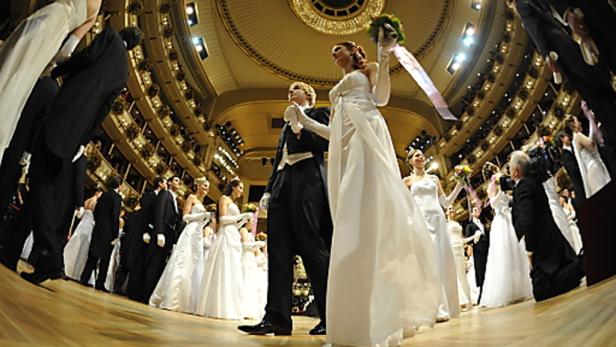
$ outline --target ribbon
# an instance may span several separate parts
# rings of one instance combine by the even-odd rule
[[[467,200],[469,215],[469,221],[472,221],[473,216],[472,215],[472,211],[473,205],[477,206],[478,208],[482,208],[483,206],[482,202],[475,190],[474,190],[470,184],[470,182],[466,182],[469,184],[465,185],[465,189],[467,193]]]
[[[426,72],[414,56],[404,47],[397,44],[393,48],[394,54],[402,65],[428,97],[441,117],[445,120],[455,121],[459,120],[450,111],[446,102]]]

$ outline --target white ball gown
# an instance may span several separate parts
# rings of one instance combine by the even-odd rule
[[[443,209],[440,204],[439,199],[438,178],[429,174],[428,176],[413,183],[410,189],[411,194],[422,213],[433,241],[436,253],[441,281],[441,298],[437,317],[442,319],[459,317],[460,309],[456,266],[451,245],[450,235],[447,226],[447,221]]]
[[[116,240],[111,253],[108,268],[107,274],[104,286],[110,292],[114,292],[115,286],[115,279],[117,270],[120,264],[120,256],[121,240],[123,233],[122,229],[120,229]]]
[[[268,277],[268,265],[267,254],[261,252],[256,256],[257,268],[257,295],[258,305],[262,310],[264,315],[264,310],[267,303]]]
[[[611,181],[610,175],[596,147],[592,150],[582,147],[579,143],[580,132],[573,135],[573,147],[580,171],[585,192],[588,199]]]
[[[573,238],[573,248],[576,254],[583,248],[583,244],[579,228],[577,224],[576,217],[576,213],[574,209],[564,209],[569,223]]]
[[[205,255],[203,229],[209,215],[201,203],[193,205],[188,216],[184,216],[184,221],[190,221],[181,233],[160,279],[149,300],[149,305],[168,310],[189,313],[193,314],[196,310],[198,292],[202,281],[205,264],[204,255]]]
[[[72,236],[67,243],[64,248],[63,254],[65,271],[66,276],[74,280],[79,281],[83,272],[87,259],[93,230],[95,223],[93,213],[91,210],[84,210],[83,215]],[[94,275],[92,275],[90,281],[93,285],[94,281]]]
[[[258,297],[259,279],[259,271],[256,257],[255,250],[263,246],[265,242],[259,241],[255,241],[253,233],[248,232],[248,239],[243,242],[243,251],[241,259],[243,279],[242,302],[243,318],[256,319],[261,318],[265,313],[265,306],[260,306],[259,295]]]
[[[572,228],[566,213],[564,209],[560,203],[558,195],[556,191],[556,181],[555,177],[551,177],[542,184],[547,195],[550,208],[554,220],[557,226],[571,247],[575,249],[575,239],[574,231]]]
[[[532,286],[530,276],[530,269],[525,249],[524,240],[518,241],[512,222],[512,217],[509,207],[509,197],[501,191],[490,199],[490,203],[495,212],[490,231],[490,240],[485,277],[480,305],[488,307],[497,307],[504,306],[532,297]]]
[[[36,82],[48,64],[59,50],[63,41],[71,31],[78,27],[87,20],[87,0],[58,0],[38,10],[21,22],[17,27],[0,47],[0,108],[3,114],[3,120],[0,126],[0,161],[11,140],[24,106]]]
[[[241,262],[242,244],[239,231],[236,223],[240,220],[240,212],[238,206],[231,202],[228,207],[228,215],[219,217],[219,228],[217,237],[211,247],[205,267],[204,275],[198,293],[196,313],[203,316],[231,320],[241,320],[243,315],[241,304],[243,283]]]
[[[328,186],[331,214],[334,225],[327,293],[327,343],[360,346],[381,346],[399,344],[405,333],[412,333],[415,327],[434,324],[440,296],[440,285],[434,249],[422,216],[402,181],[393,144],[384,119],[375,106],[367,75],[357,70],[347,74],[329,93],[334,109],[331,127],[328,166]]]
[[[460,305],[472,305],[470,287],[466,275],[466,263],[464,247],[464,243],[465,241],[462,236],[462,227],[457,221],[447,221],[447,228],[449,232],[452,250],[454,256],[458,288],[458,296]]]

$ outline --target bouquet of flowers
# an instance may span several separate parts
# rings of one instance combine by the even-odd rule
[[[249,203],[244,205],[244,212],[249,212],[253,213],[257,212],[258,208],[257,206],[251,203]]]
[[[472,172],[471,168],[467,165],[458,165],[454,167],[454,175],[451,180],[462,181],[466,181],[469,179]]]
[[[397,43],[405,43],[405,35],[403,31],[401,20],[393,14],[383,14],[379,16],[374,17],[368,29],[368,34],[372,41],[376,43],[378,42],[379,29],[383,27],[385,36],[390,39],[395,39]]]
[[[257,233],[255,239],[258,241],[266,241],[267,239],[267,234],[261,231],[262,232]]]

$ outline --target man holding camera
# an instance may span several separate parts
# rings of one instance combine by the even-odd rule
[[[541,301],[565,293],[579,286],[581,278],[585,276],[583,265],[583,252],[577,256],[556,225],[549,206],[548,198],[539,180],[531,173],[530,160],[527,154],[521,151],[516,151],[511,154],[509,162],[511,177],[515,183],[515,187],[513,191],[513,223],[518,239],[524,237],[531,267],[531,276],[535,301]]]

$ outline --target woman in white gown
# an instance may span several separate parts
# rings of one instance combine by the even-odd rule
[[[73,234],[65,246],[63,253],[65,272],[66,277],[79,281],[87,260],[90,243],[95,222],[93,212],[97,201],[104,192],[98,187],[93,196],[86,200],[84,204],[84,212],[82,217]],[[94,276],[92,276],[89,282],[94,283]]]
[[[380,39],[379,50],[379,64],[367,63],[364,49],[352,42],[344,42],[334,46],[332,53],[335,62],[344,72],[344,78],[328,93],[334,109],[330,127],[323,126],[298,112],[302,124],[312,131],[329,140],[328,183],[330,209],[334,226],[327,291],[327,343],[362,346],[380,346],[400,344],[403,336],[413,334],[416,327],[434,324],[440,295],[440,285],[434,248],[422,215],[402,183],[396,155],[385,120],[376,107],[387,105],[390,92],[388,60],[392,42],[385,44]]]
[[[59,62],[67,59],[82,38],[93,25],[102,0],[57,0],[52,3],[38,10],[22,21],[0,47],[0,107],[3,113],[3,120],[0,126],[0,161],[11,140],[24,106],[37,80],[43,72],[46,66],[53,60]],[[70,36],[62,48],[62,42],[70,32]]]
[[[582,126],[576,116],[568,116],[566,120],[567,127],[573,132],[572,142],[574,151],[581,175],[586,197],[589,198],[600,190],[612,180],[609,173],[598,151],[597,146],[594,140],[594,129],[592,126],[588,137],[582,133]]]
[[[267,244],[265,240],[263,240],[264,246],[257,250],[256,260],[257,264],[257,295],[258,305],[261,309],[261,315],[265,315],[265,308],[267,301],[268,275],[268,263],[267,254],[266,247],[267,249]]]
[[[559,198],[560,203],[564,210],[568,220],[572,234],[573,245],[572,246],[577,255],[583,247],[580,231],[576,221],[576,213],[575,209],[571,203],[567,201],[565,197],[561,195]]]
[[[425,173],[425,156],[421,150],[411,149],[408,154],[407,161],[413,168],[412,174],[404,179],[404,183],[410,189],[411,194],[422,213],[433,241],[436,253],[441,281],[441,295],[437,321],[446,321],[460,315],[460,309],[456,268],[449,232],[447,228],[447,223],[443,208],[449,208],[464,186],[462,182],[458,182],[451,194],[446,197],[438,177]]]
[[[459,298],[459,302],[462,308],[465,309],[472,307],[471,293],[466,273],[466,262],[464,244],[472,239],[472,237],[465,239],[463,237],[463,230],[461,225],[456,220],[456,211],[451,205],[447,210],[447,227],[450,236],[451,246],[453,252],[455,263],[457,278]]]
[[[243,249],[241,260],[242,266],[243,281],[242,298],[242,302],[243,318],[254,319],[258,319],[263,316],[265,306],[259,307],[260,303],[258,299],[258,266],[255,252],[265,244],[261,241],[256,241],[254,235],[245,228],[241,228],[240,231],[242,241]]]
[[[553,218],[557,226],[565,238],[572,248],[575,248],[575,235],[565,211],[559,201],[558,195],[556,191],[556,177],[551,177],[542,183],[545,191],[548,198],[548,201]]]
[[[187,223],[179,237],[162,275],[149,300],[149,305],[168,310],[189,313],[195,313],[199,287],[203,278],[204,262],[204,238],[203,229],[211,214],[204,209],[203,200],[209,191],[209,183],[205,177],[195,179],[196,193],[189,195],[183,206],[183,220]]]
[[[121,240],[123,236],[124,218],[124,210],[122,210],[119,223],[119,229],[117,237],[112,241],[113,247],[109,262],[107,274],[104,285],[106,289],[110,292],[114,292],[115,288],[115,282],[117,270],[120,264],[120,256]]]
[[[241,214],[239,208],[234,202],[243,195],[243,185],[238,178],[234,178],[227,184],[219,201],[218,235],[211,248],[205,267],[204,275],[198,293],[196,313],[207,317],[231,320],[239,320],[243,319],[242,300],[243,283],[241,262],[242,244],[238,228],[252,218],[252,213]]]
[[[496,307],[505,306],[523,300],[532,296],[532,288],[530,276],[530,269],[525,249],[524,240],[518,241],[512,222],[512,217],[509,206],[510,198],[505,192],[501,191],[497,184],[499,175],[494,175],[491,180],[488,187],[488,195],[490,199],[490,204],[494,210],[495,214],[491,225],[490,240],[483,291],[479,305],[487,307]]]

